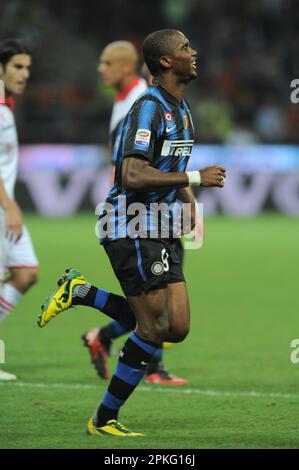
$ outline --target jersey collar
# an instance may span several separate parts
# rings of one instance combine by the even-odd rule
[[[15,99],[11,96],[7,96],[9,97],[5,97],[4,102],[3,104],[7,106],[13,113],[15,105]]]
[[[172,95],[162,86],[160,85],[156,85],[159,91],[165,99],[173,105],[177,107],[179,107],[183,102],[183,100],[180,102]]]
[[[141,79],[139,78],[141,77],[137,77],[133,79],[133,80],[126,88],[121,91],[118,92],[115,97],[115,101],[120,101],[125,100],[133,88],[135,88],[139,83]]]

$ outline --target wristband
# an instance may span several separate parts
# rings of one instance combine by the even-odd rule
[[[188,177],[189,182],[189,186],[192,185],[200,185],[201,183],[201,176],[199,171],[187,171],[186,173]]]

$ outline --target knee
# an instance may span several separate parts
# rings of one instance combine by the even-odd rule
[[[39,278],[39,272],[37,268],[30,270],[29,271],[24,280],[25,288],[29,289],[31,287],[38,282]]]
[[[185,326],[181,326],[173,331],[174,337],[173,343],[174,342],[178,343],[185,340],[189,333],[190,328],[189,325],[183,325]]]
[[[169,322],[167,317],[166,315],[164,316],[157,317],[154,326],[155,334],[159,342],[163,342],[163,341],[166,337],[169,330]]]
[[[138,324],[137,330],[145,340],[151,341],[157,343],[162,343],[167,335],[169,328],[169,324],[168,319],[166,315],[159,315],[154,317],[153,321],[149,324],[143,325]]]
[[[38,268],[33,268],[31,269],[21,269],[16,272],[16,270],[12,275],[12,280],[17,289],[21,292],[24,293],[38,281],[39,277],[39,273]]]

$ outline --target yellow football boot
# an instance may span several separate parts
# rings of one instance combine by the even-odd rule
[[[141,437],[145,434],[137,433],[133,432],[129,430],[122,424],[116,420],[110,420],[102,427],[96,427],[94,422],[94,418],[92,416],[87,424],[88,433],[92,435],[99,436],[105,436],[128,437]]]
[[[42,313],[39,315],[37,323],[39,327],[43,327],[47,325],[49,321],[61,312],[71,307],[72,305],[72,295],[74,287],[78,285],[82,285],[87,283],[86,279],[82,275],[79,271],[73,268],[71,268],[66,270],[62,277],[58,281],[58,288],[52,295],[47,298],[45,302],[41,307]]]

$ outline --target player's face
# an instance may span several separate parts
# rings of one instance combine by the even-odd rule
[[[117,50],[111,49],[105,49],[102,54],[100,58],[98,69],[101,79],[107,86],[111,86],[116,88],[120,87],[122,82],[127,75],[128,67],[128,63],[122,58]]]
[[[28,79],[30,75],[31,59],[30,55],[24,54],[15,54],[6,65],[5,68],[0,67],[0,75],[4,83],[6,89],[10,94],[17,95],[21,95],[24,91],[26,87]]]
[[[187,82],[197,77],[197,66],[196,62],[197,58],[197,52],[190,47],[189,41],[183,34],[178,32],[173,41],[173,51],[171,57],[172,67],[173,73],[181,78],[182,80]]]

